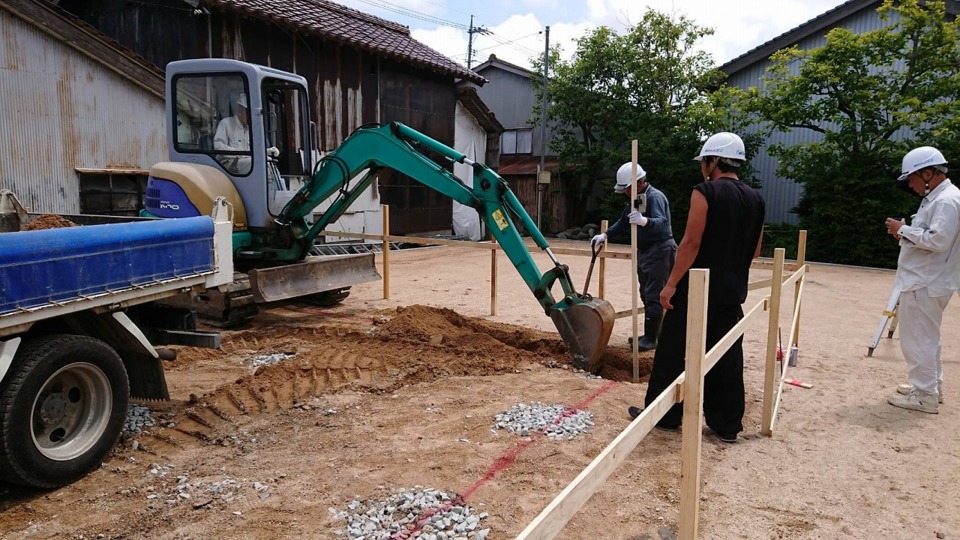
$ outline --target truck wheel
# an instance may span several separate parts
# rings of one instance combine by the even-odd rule
[[[117,441],[127,414],[129,391],[127,375],[122,361],[114,350],[98,339],[76,335],[50,335],[26,342],[19,351],[8,375],[0,386],[0,481],[40,488],[55,488],[71,483],[98,467]]]

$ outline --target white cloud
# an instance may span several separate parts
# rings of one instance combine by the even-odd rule
[[[543,54],[545,36],[540,32],[549,24],[551,46],[560,45],[564,59],[569,59],[575,49],[575,40],[596,27],[604,25],[623,33],[629,26],[638,22],[648,7],[664,13],[686,16],[699,25],[714,28],[714,35],[704,39],[700,47],[712,55],[716,63],[720,65],[841,4],[843,0],[581,0],[489,0],[483,3],[461,0],[391,0],[394,4],[448,20],[466,23],[472,13],[493,32],[493,37],[475,33],[473,66],[483,62],[492,54],[517,65],[530,67],[529,59]],[[468,32],[444,26],[438,27],[412,19],[385,15],[412,27],[413,37],[465,66],[468,38]],[[353,0],[339,0],[365,11],[370,11],[370,5]]]

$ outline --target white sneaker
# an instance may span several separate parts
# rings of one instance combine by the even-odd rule
[[[887,398],[888,403],[894,406],[906,409],[915,410],[927,413],[938,414],[938,403],[936,394],[930,394],[914,389],[906,395],[896,394]]]
[[[915,387],[911,384],[908,383],[898,384],[897,393],[904,395],[908,395]],[[943,398],[942,387],[938,384],[938,403],[943,403]]]

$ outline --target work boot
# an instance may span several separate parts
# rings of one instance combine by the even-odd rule
[[[638,343],[638,351],[648,351],[657,348],[659,332],[662,320],[662,316],[658,316],[646,317],[644,324],[644,335],[639,338]]]
[[[906,383],[902,384],[899,384],[897,388],[897,393],[904,395],[908,395],[915,387],[911,384]],[[938,403],[943,404],[943,398],[942,385],[938,383]]]
[[[896,394],[887,398],[888,403],[897,407],[933,414],[938,414],[939,411],[938,406],[937,394],[923,392],[915,388],[906,395]]]

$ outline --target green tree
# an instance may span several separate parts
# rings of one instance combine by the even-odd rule
[[[557,50],[551,52],[552,75],[548,82],[547,118],[555,127],[551,147],[561,159],[563,186],[570,205],[569,211],[574,220],[586,219],[589,199],[599,181],[603,193],[608,193],[617,167],[631,157],[631,140],[638,139],[639,160],[655,185],[665,191],[671,202],[675,230],[682,231],[691,187],[698,179],[697,169],[691,159],[699,150],[701,136],[712,128],[710,93],[722,84],[724,75],[715,69],[710,56],[695,49],[696,42],[713,31],[699,27],[684,17],[675,18],[649,9],[640,21],[623,35],[603,26],[579,39],[571,61],[562,61]],[[623,205],[621,197],[618,204],[607,202],[618,209],[613,216],[605,212],[603,217],[614,218]],[[542,92],[542,79],[535,77],[534,82],[538,92]],[[535,68],[542,72],[542,63]]]
[[[918,145],[936,145],[949,157],[960,159],[960,54],[957,22],[946,20],[943,1],[886,0],[877,12],[890,26],[860,34],[841,28],[829,31],[824,46],[805,51],[794,47],[774,53],[762,91],[755,88],[745,94],[744,106],[777,131],[799,130],[816,134],[817,143],[771,146],[770,153],[779,159],[779,174],[804,185],[804,194],[796,210],[802,227],[810,231],[809,257],[815,260],[875,266],[895,266],[897,246],[885,233],[882,220],[889,216],[908,216],[917,208],[918,200],[898,190],[893,180],[899,172],[900,159],[907,150]]]

